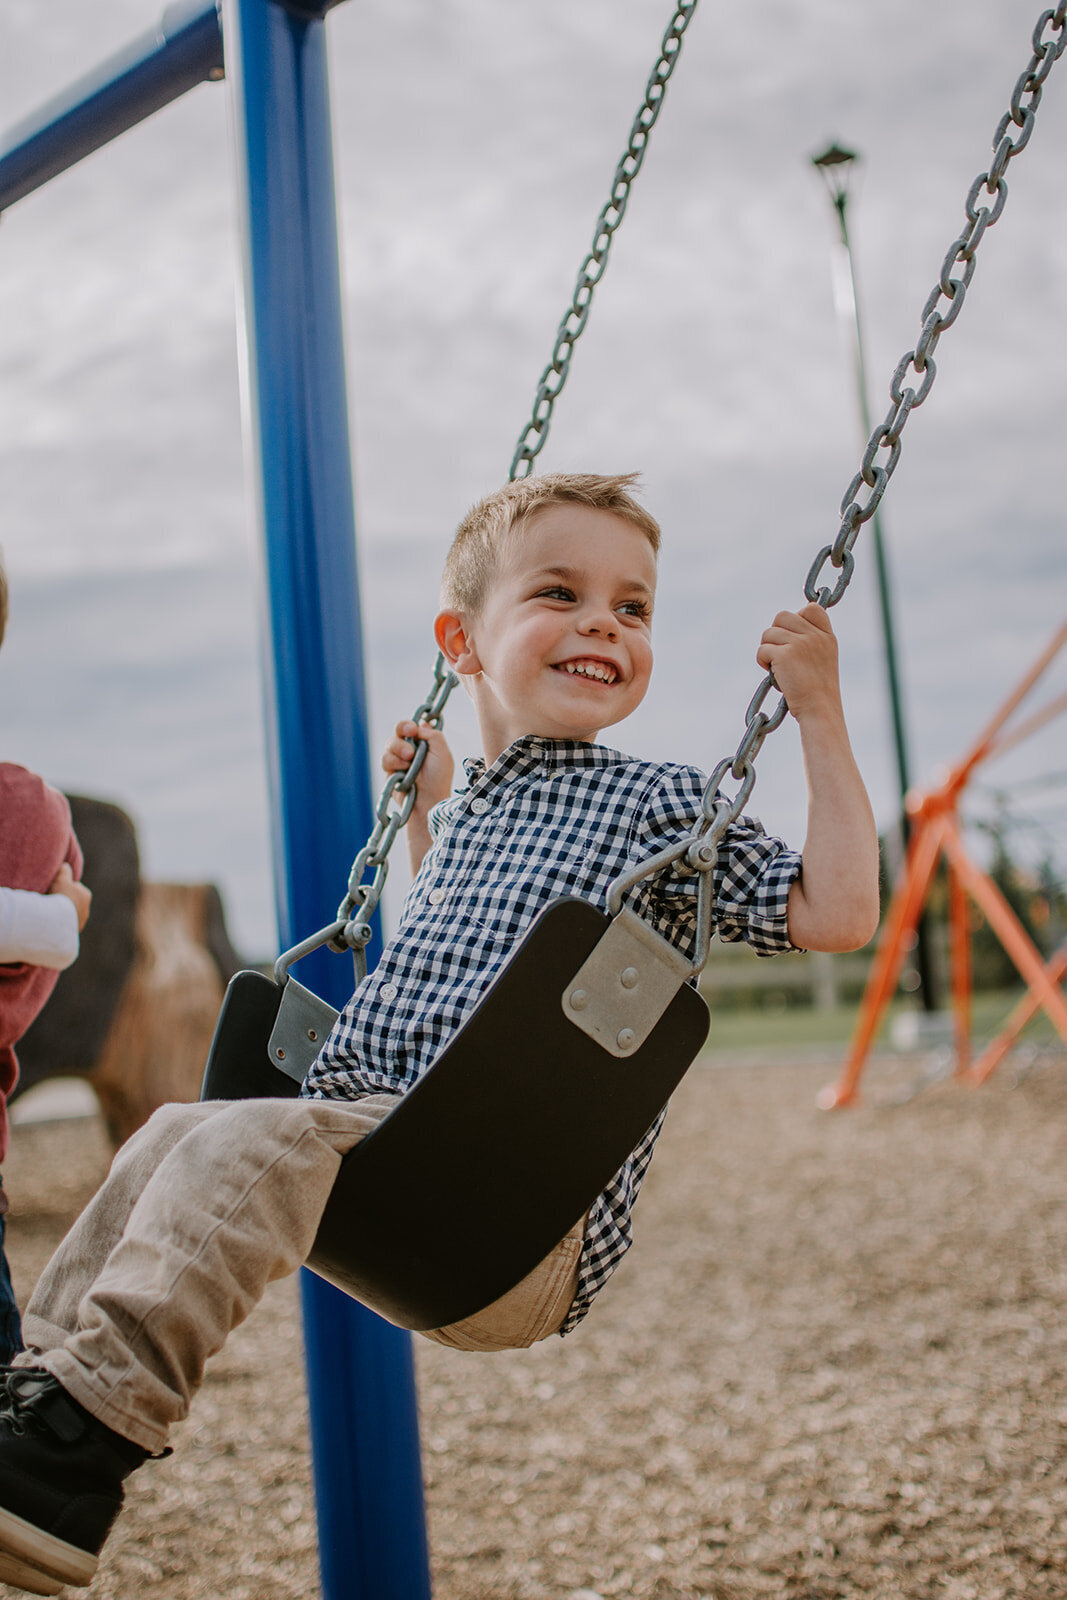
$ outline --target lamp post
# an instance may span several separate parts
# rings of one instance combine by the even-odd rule
[[[872,432],[867,386],[862,327],[856,288],[856,274],[847,221],[850,180],[857,153],[834,144],[811,160],[824,179],[839,222],[839,246],[834,258],[835,303],[841,320],[848,324],[853,341],[856,383],[864,444]],[[911,784],[898,671],[896,643],[888,574],[880,514],[876,508],[870,523],[874,551],[884,656],[901,805],[900,826],[902,845],[906,848],[911,830],[905,800]],[[921,1004],[928,1013],[937,1010],[937,996],[930,958],[928,928],[925,916],[918,923],[915,960]]]

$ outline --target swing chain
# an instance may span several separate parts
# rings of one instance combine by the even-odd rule
[[[660,54],[647,81],[645,97],[631,127],[627,148],[617,165],[608,199],[598,217],[590,250],[580,268],[571,302],[559,325],[551,357],[540,379],[530,420],[519,436],[509,472],[510,482],[528,476],[548,437],[554,405],[567,380],[574,344],[585,329],[595,290],[605,272],[613,238],[625,215],[631,185],[641,168],[647,150],[649,137],[662,109],[666,88],[679,59],[684,35],[699,0],[680,0],[663,37]]]
[[[409,820],[417,798],[417,779],[430,748],[425,740],[416,740],[413,760],[404,771],[390,775],[379,796],[376,807],[376,824],[367,842],[357,855],[350,870],[346,896],[339,907],[337,920],[345,925],[329,942],[330,948],[340,952],[349,949],[360,953],[372,936],[371,920],[379,904],[389,869],[389,854],[397,835]],[[428,694],[412,715],[411,721],[440,729],[446,703],[459,678],[448,669],[443,654],[439,652],[434,667],[433,683]],[[363,881],[367,872],[374,873],[369,882]],[[399,804],[393,805],[395,795],[400,797]]]
[[[833,543],[821,549],[808,574],[804,588],[806,598],[829,609],[844,596],[854,570],[853,548],[863,524],[874,515],[899,461],[903,429],[911,412],[925,402],[938,372],[933,357],[941,334],[956,321],[975,271],[978,247],[988,227],[1000,218],[1009,193],[1004,175],[1010,161],[1028,145],[1045,81],[1067,46],[1067,0],[1060,0],[1056,8],[1043,11],[1032,33],[1032,59],[1015,84],[1008,111],[1001,118],[993,137],[993,158],[988,169],[975,179],[965,200],[966,227],[948,249],[936,284],[922,309],[922,327],[915,348],[901,357],[890,382],[891,407],[884,421],[872,430],[860,467],[841,501],[842,524]],[[826,563],[840,573],[833,588],[819,584]],[[1014,139],[1007,130],[1014,125],[1020,131]],[[904,382],[910,371],[915,377],[915,384]]]
[[[1029,141],[1045,81],[1067,46],[1067,0],[1059,0],[1058,6],[1043,11],[1032,33],[1032,59],[1017,81],[1007,111],[996,127],[991,165],[975,179],[964,202],[967,226],[946,253],[938,281],[922,309],[922,328],[914,349],[905,353],[890,379],[891,406],[884,421],[872,430],[859,469],[841,501],[842,523],[833,544],[821,549],[803,585],[806,599],[828,609],[841,600],[854,572],[853,548],[863,525],[874,515],[899,460],[902,431],[911,412],[925,401],[937,373],[933,355],[942,332],[956,321],[975,270],[977,248],[987,228],[999,219],[1007,199],[1006,167]],[[691,836],[615,880],[609,891],[609,909],[617,912],[626,889],[684,858],[685,866],[702,874],[699,893],[694,972],[706,965],[711,938],[710,887],[723,835],[741,815],[756,783],[754,761],[766,737],[782,723],[789,709],[783,694],[769,715],[762,706],[778,685],[768,671],[747,708],[743,736],[733,756],[722,759],[713,770],[703,791],[701,816]],[[827,561],[840,574],[833,587],[819,585]],[[728,776],[740,784],[732,800],[720,791]],[[917,377],[917,387],[904,382],[910,368]],[[1013,140],[1008,130],[1012,125],[1020,131]]]

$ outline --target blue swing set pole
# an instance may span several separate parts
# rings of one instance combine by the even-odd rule
[[[332,919],[345,884],[354,844],[369,833],[373,818],[357,580],[324,25],[329,0],[227,0],[225,72],[234,79],[244,252],[247,342],[246,405],[264,550],[265,682],[276,887],[281,938],[286,946]],[[305,1271],[301,1283],[324,1600],[429,1600],[430,1584],[410,1338]],[[222,37],[217,0],[181,0],[167,8],[158,29],[144,35],[9,132],[0,156],[0,211],[201,82],[223,77]],[[351,967],[323,951],[309,958],[300,975],[339,1007],[349,998]]]
[[[357,579],[329,101],[323,4],[252,0],[226,0],[227,71],[235,96],[247,335],[246,407],[265,556],[265,597],[271,653],[266,663],[268,740],[280,932],[284,946],[333,919],[356,843],[370,832],[373,815]],[[305,1270],[301,1275],[322,1581],[325,1600],[430,1600],[411,1339]],[[322,950],[306,962],[307,982],[340,1008],[351,989],[351,964]]]

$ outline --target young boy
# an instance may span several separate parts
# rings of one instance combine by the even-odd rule
[[[633,479],[559,475],[511,484],[476,507],[459,530],[448,559],[436,638],[474,699],[484,756],[468,765],[469,787],[448,800],[452,764],[441,735],[403,723],[383,759],[388,772],[405,767],[420,736],[430,745],[409,827],[416,876],[397,933],[338,1021],[298,1100],[166,1107],[119,1152],[111,1174],[44,1272],[26,1315],[27,1351],[0,1391],[0,1578],[42,1594],[89,1579],[123,1497],[123,1479],[164,1444],[170,1425],[185,1415],[207,1362],[273,1279],[296,1268],[309,1252],[341,1155],[364,1137],[427,1066],[478,1000],[537,911],[560,894],[581,894],[601,906],[618,871],[688,834],[700,809],[701,777],[690,769],[641,763],[596,744],[598,734],[638,706],[649,684],[658,527],[627,492]],[[845,950],[868,940],[877,920],[877,847],[871,811],[851,754],[841,710],[833,635],[824,612],[810,608],[780,615],[763,636],[756,658],[774,672],[800,724],[810,791],[809,828],[802,858],[742,820],[726,836],[715,875],[718,931],[767,953],[795,946]],[[523,1283],[474,1319],[429,1336],[464,1349],[500,1349],[574,1328],[629,1244],[630,1209],[649,1159],[658,1124],[570,1237]],[[695,874],[669,872],[634,895],[633,905],[683,948],[693,938]]]

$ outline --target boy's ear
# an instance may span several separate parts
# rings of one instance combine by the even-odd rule
[[[437,644],[454,671],[461,675],[472,675],[481,671],[481,667],[467,621],[461,613],[443,610],[434,620],[434,633]]]

